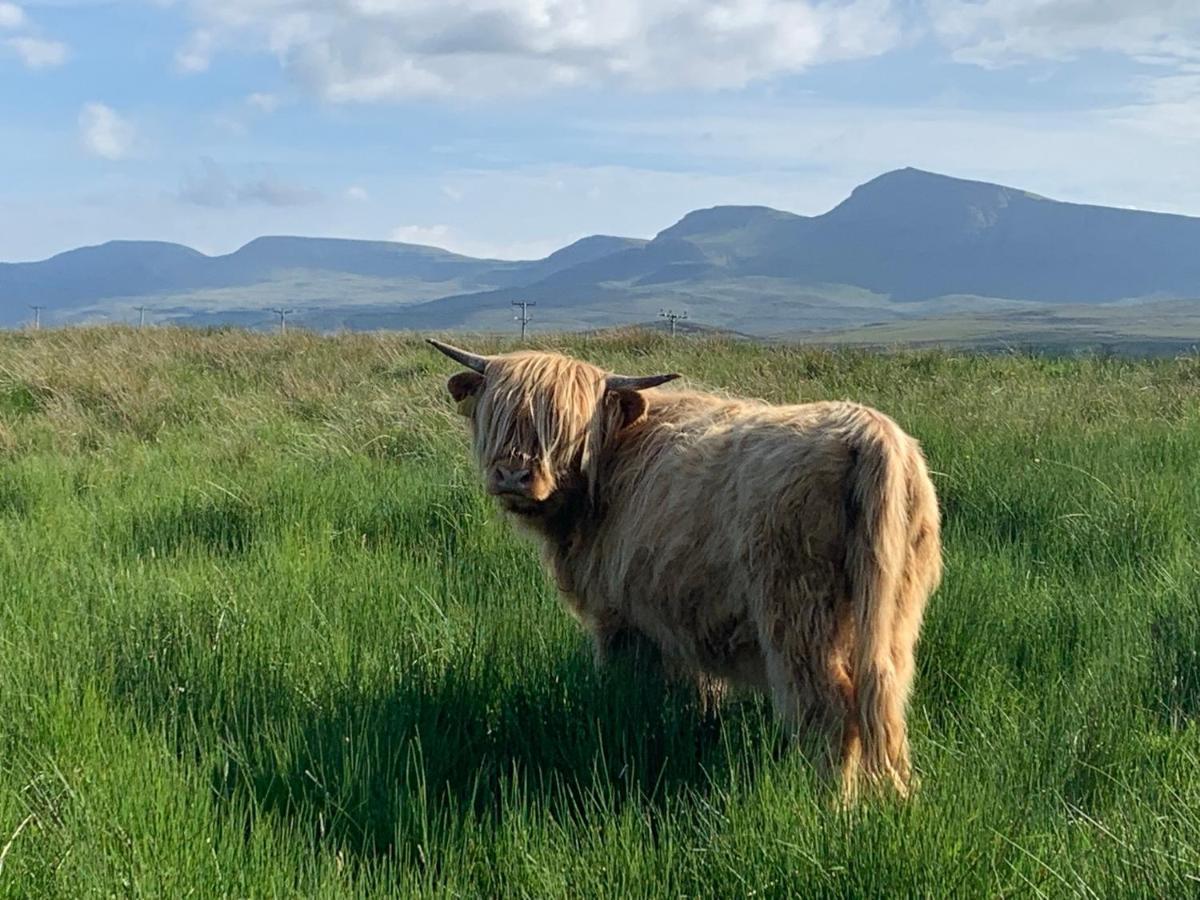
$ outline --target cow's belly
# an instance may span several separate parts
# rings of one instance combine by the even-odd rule
[[[713,596],[697,586],[695,590],[681,594],[665,591],[653,596],[643,596],[626,606],[626,614],[632,626],[647,639],[656,644],[665,657],[677,665],[746,687],[766,689],[766,665],[758,638],[759,629],[752,618],[748,604],[728,595]]]
[[[756,641],[752,644],[741,644],[730,652],[718,657],[710,657],[701,661],[703,671],[738,686],[763,691],[768,689],[766,663],[760,647]]]

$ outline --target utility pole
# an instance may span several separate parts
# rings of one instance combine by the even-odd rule
[[[519,307],[521,311],[519,316],[514,316],[514,320],[520,322],[521,328],[521,340],[524,342],[526,335],[527,326],[531,319],[528,313],[528,308],[537,306],[536,302],[520,301],[512,301],[511,305],[514,307]]]
[[[279,316],[280,324],[280,334],[286,334],[286,316],[295,312],[294,310],[289,308],[273,308],[270,310]]]
[[[145,314],[146,306],[137,306],[133,308],[139,312],[139,319],[138,328],[140,329],[144,327],[145,321]]]
[[[29,305],[35,314],[33,326],[34,330],[40,330],[40,313],[45,307],[42,305]]]
[[[677,313],[672,310],[660,310],[659,316],[670,321],[671,335],[673,339],[676,335],[676,322],[679,320],[686,320],[688,317],[687,312]]]

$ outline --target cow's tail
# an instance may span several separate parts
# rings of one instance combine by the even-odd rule
[[[860,748],[843,761],[843,788],[850,797],[856,793],[860,771],[872,782],[890,780],[902,794],[907,792],[907,739],[905,719],[906,690],[898,680],[892,644],[900,592],[903,586],[909,543],[907,457],[909,451],[907,439],[890,420],[876,419],[863,431],[850,477],[847,506],[850,522],[847,563],[855,628],[854,650],[850,659],[854,701],[849,733],[857,732]]]

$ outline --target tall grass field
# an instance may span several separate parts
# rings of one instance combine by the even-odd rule
[[[686,385],[785,403],[844,397],[879,406],[924,443],[943,506],[946,579],[929,605],[910,720],[920,789],[908,803],[885,798],[840,811],[758,697],[738,697],[711,714],[690,693],[630,667],[595,671],[587,642],[559,605],[532,547],[485,499],[468,460],[466,434],[443,387],[454,366],[414,336],[77,329],[0,335],[0,897],[1179,897],[1200,893],[1200,358],[1144,361],[818,350],[632,333],[536,340],[617,371],[682,371]],[[497,339],[460,340],[485,353],[506,349]]]

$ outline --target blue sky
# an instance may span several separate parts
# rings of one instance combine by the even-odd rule
[[[228,252],[259,234],[302,234],[414,241],[480,255],[535,258],[590,232],[650,236],[691,209],[725,203],[761,204],[816,214],[839,202],[853,186],[887,170],[911,165],[960,176],[998,181],[1062,199],[1200,215],[1200,3],[1191,0],[442,0],[0,0],[0,260],[37,259],[79,245],[120,238],[173,240],[213,253]]]

